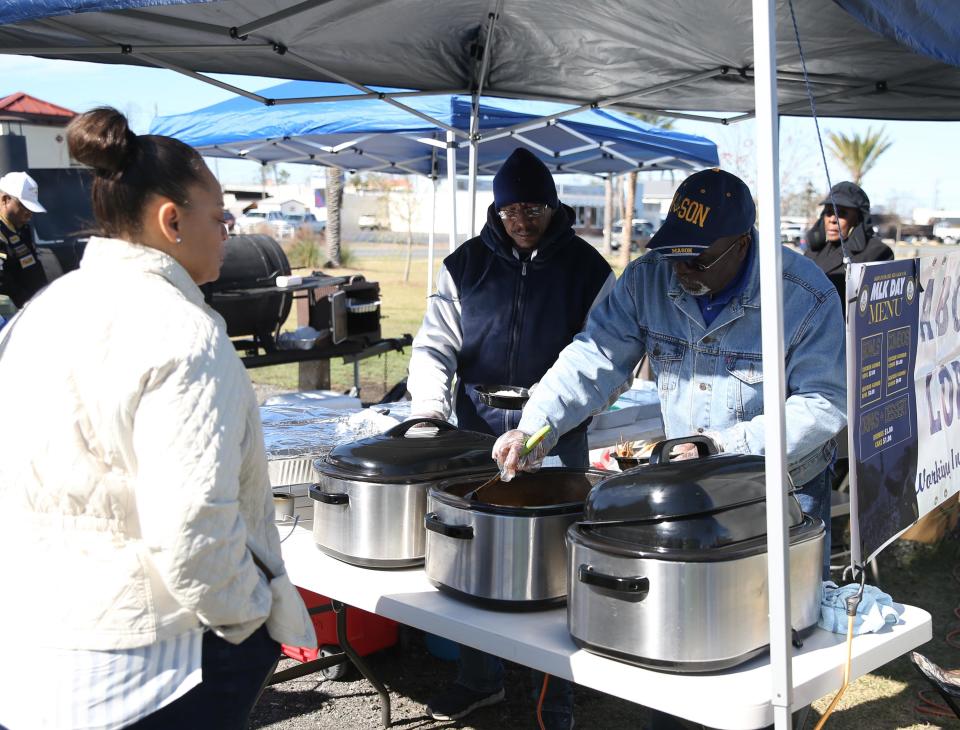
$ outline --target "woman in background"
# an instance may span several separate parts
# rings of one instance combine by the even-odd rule
[[[227,235],[220,186],[195,150],[170,137],[134,135],[121,113],[103,107],[81,115],[70,124],[67,135],[71,156],[94,169],[93,210],[103,236],[90,238],[80,268],[51,283],[4,330],[0,350],[0,376],[7,385],[0,450],[0,538],[7,580],[0,616],[4,653],[0,723],[10,728],[242,728],[279,655],[279,643],[315,647],[313,628],[298,593],[284,573],[254,392],[219,315],[205,306],[199,285],[218,279]]]

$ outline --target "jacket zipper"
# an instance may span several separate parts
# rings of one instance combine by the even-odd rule
[[[517,292],[515,302],[515,316],[513,330],[511,334],[511,340],[509,366],[508,374],[511,386],[515,377],[518,354],[517,350],[519,345],[520,331],[522,321],[523,307],[523,296],[527,266],[527,261],[521,262],[521,276],[516,290]]]
[[[515,378],[520,332],[523,316],[523,295],[528,262],[521,261],[521,276],[516,290],[515,307],[515,316],[509,352],[508,384],[512,386]],[[504,431],[510,430],[510,411],[504,411]]]

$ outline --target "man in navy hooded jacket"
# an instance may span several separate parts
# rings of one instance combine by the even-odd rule
[[[445,259],[438,275],[436,293],[430,297],[422,326],[414,341],[408,380],[413,415],[447,418],[454,411],[460,427],[496,435],[515,428],[521,413],[482,405],[474,388],[478,385],[508,385],[528,388],[538,381],[582,327],[592,307],[611,291],[616,279],[607,263],[597,250],[573,232],[574,211],[559,202],[552,176],[544,164],[524,147],[513,151],[493,180],[494,198],[481,234],[463,244]],[[568,433],[552,452],[564,461],[586,462],[586,422]]]
[[[408,379],[413,415],[446,418],[454,411],[460,427],[497,436],[517,427],[521,411],[492,408],[480,402],[475,389],[478,385],[532,386],[540,379],[583,326],[591,309],[610,292],[616,279],[600,252],[573,232],[574,211],[560,202],[548,167],[524,147],[514,150],[493,179],[494,200],[480,235],[464,243],[444,260],[419,333],[414,340]],[[430,714],[437,719],[458,719],[479,707],[503,700],[503,668],[499,659],[462,646],[459,679],[445,694],[429,702]],[[588,466],[586,421],[564,435],[544,463],[549,465]],[[573,694],[569,683],[551,677],[543,715],[547,727],[570,727]]]

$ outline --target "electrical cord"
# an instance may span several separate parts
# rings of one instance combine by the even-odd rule
[[[293,523],[289,531],[286,536],[280,539],[280,543],[284,542],[292,535],[298,524],[300,519],[300,515],[295,515],[294,518]]]
[[[550,676],[551,675],[545,673],[536,709],[538,726],[540,730],[545,730],[545,726],[542,717],[542,708],[546,693]]]
[[[960,627],[947,633],[945,640],[948,645],[956,649],[960,649]],[[952,574],[955,581],[960,585],[960,564],[956,564],[953,569]],[[955,607],[953,612],[956,620],[960,621],[960,606]]]
[[[914,708],[917,713],[921,715],[933,717],[943,717],[956,718],[956,713],[943,702],[939,699],[939,694],[934,689],[918,690],[917,695],[919,702]]]

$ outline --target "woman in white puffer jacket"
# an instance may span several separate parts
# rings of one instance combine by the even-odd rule
[[[5,385],[0,444],[0,540],[5,588],[0,607],[0,643],[7,658],[1,671],[0,725],[10,727],[146,728],[243,727],[261,688],[279,655],[278,643],[315,647],[313,626],[297,592],[285,575],[273,513],[261,427],[253,389],[218,314],[206,307],[199,286],[218,278],[226,241],[221,188],[196,151],[173,138],[135,135],[116,109],[96,109],[75,119],[67,130],[71,155],[94,168],[93,209],[104,236],[90,238],[80,268],[51,283],[4,329],[0,352],[0,379]]]

